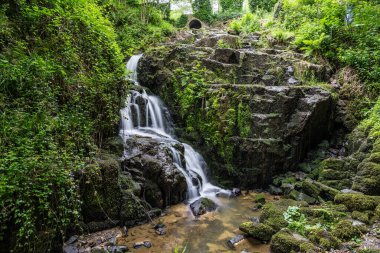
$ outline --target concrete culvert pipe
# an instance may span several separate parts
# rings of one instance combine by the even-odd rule
[[[202,28],[202,24],[200,20],[196,19],[194,19],[190,21],[189,24],[189,28],[192,29],[198,29]]]

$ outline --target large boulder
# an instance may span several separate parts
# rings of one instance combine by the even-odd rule
[[[173,155],[170,148],[172,144],[163,142],[159,140],[146,137],[140,137],[134,136],[126,140],[125,149],[125,154],[122,160],[123,171],[131,175],[134,180],[140,184],[142,188],[141,193],[141,197],[145,199],[151,206],[162,208],[168,205],[178,203],[182,201],[186,198],[186,194],[187,186],[185,177],[175,165],[173,161]],[[181,151],[183,159],[184,148],[182,144],[176,143],[175,148]]]
[[[271,246],[271,251],[274,253],[283,253],[296,252],[300,251],[300,245],[308,242],[308,240],[300,235],[291,231],[287,229],[283,229],[277,233],[272,237]]]
[[[147,219],[145,212],[146,208],[143,203],[133,192],[133,179],[123,174],[121,170],[120,164],[116,157],[108,154],[101,154],[96,163],[89,165],[82,170],[77,172],[76,177],[80,180],[79,189],[82,206],[82,212],[83,220],[85,224],[84,228],[88,231],[95,231],[105,229],[119,224],[124,225],[132,225]]]
[[[190,204],[190,208],[194,216],[199,216],[205,214],[205,213],[214,211],[218,208],[217,207],[216,203],[211,200],[207,198],[203,198],[203,197],[196,200]]]
[[[375,209],[379,203],[379,199],[376,197],[366,195],[362,194],[352,193],[345,193],[347,194],[342,193],[335,196],[335,200],[334,200],[336,204],[342,204],[346,206],[349,210],[354,211],[358,211],[375,210]]]
[[[239,229],[245,233],[246,233],[252,237],[261,241],[268,242],[276,231],[270,226],[262,223],[247,222],[243,223],[239,226]]]

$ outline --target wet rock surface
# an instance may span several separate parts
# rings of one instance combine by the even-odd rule
[[[168,145],[165,145],[165,143],[155,139],[146,137],[137,137],[135,136],[126,140],[125,148],[125,154],[122,160],[123,171],[131,175],[135,182],[141,187],[142,197],[153,207],[163,208],[168,205],[178,203],[184,200],[186,196],[185,194],[187,189],[186,180],[179,170],[178,170],[173,161],[172,154]],[[181,143],[176,143],[176,148],[182,151],[182,155],[184,148]]]
[[[190,208],[194,216],[199,216],[205,214],[205,213],[214,211],[217,209],[217,205],[211,200],[207,198],[199,198],[192,203],[190,204]]]
[[[326,67],[308,62],[299,54],[283,50],[267,49],[251,50],[233,46],[234,36],[205,34],[194,44],[167,44],[144,55],[139,64],[140,82],[160,95],[168,106],[178,127],[176,132],[183,138],[188,139],[201,148],[214,175],[226,179],[232,179],[236,186],[250,187],[265,186],[269,183],[274,175],[284,172],[296,166],[306,155],[307,151],[329,136],[333,125],[332,116],[334,104],[331,94],[322,88],[306,86],[304,82],[310,75],[322,81],[327,79],[329,71]],[[224,133],[224,144],[232,154],[230,158],[223,157],[220,145],[215,147],[207,141],[208,136],[196,125],[187,126],[179,112],[179,104],[174,102],[177,71],[189,70],[198,63],[206,70],[203,76],[206,86],[206,93],[200,102],[194,105],[193,114],[200,115],[202,121],[207,121],[210,106],[217,101],[219,107],[214,113],[222,115],[233,110],[236,114],[235,125],[233,133]],[[225,42],[228,48],[219,48],[217,40]],[[186,128],[194,128],[190,136],[183,133]],[[239,115],[244,115],[244,129],[239,122]],[[227,165],[234,168],[234,174],[227,174]],[[208,124],[215,124],[211,120]]]
[[[181,231],[179,223],[194,228],[199,224],[199,231],[205,231],[209,226],[217,224],[213,235],[207,232],[208,242],[194,233],[192,238],[202,243],[193,243],[192,247],[210,252],[220,252],[220,246],[210,246],[212,241],[222,241],[224,247],[244,252],[251,252],[238,244],[254,243],[266,246],[264,252],[269,252],[268,245],[262,243],[270,243],[271,252],[377,252],[380,247],[378,222],[380,218],[380,198],[367,195],[380,193],[377,176],[379,157],[376,152],[376,143],[360,130],[351,135],[349,142],[342,144],[342,140],[324,149],[324,155],[317,157],[318,163],[311,160],[299,164],[307,156],[307,152],[332,133],[334,103],[331,93],[321,88],[308,86],[308,79],[311,75],[319,81],[326,81],[330,71],[324,66],[307,62],[303,56],[296,53],[277,49],[265,49],[253,50],[253,45],[244,40],[242,46],[237,36],[217,33],[204,35],[199,31],[184,37],[183,45],[166,44],[146,54],[140,64],[140,81],[162,96],[170,107],[177,125],[176,132],[182,138],[204,147],[203,151],[215,176],[229,181],[231,187],[261,187],[277,197],[272,198],[262,191],[242,196],[250,199],[250,205],[240,219],[240,225],[224,226],[224,221],[218,220],[217,205],[208,198],[200,198],[189,205],[188,215],[196,219],[184,223],[182,214],[177,213],[164,223],[142,225],[146,230],[120,229],[122,235],[97,235],[96,241],[75,236],[70,238],[64,246],[64,252],[126,252],[130,248],[145,252],[171,243],[163,242],[167,238],[177,238]],[[104,148],[118,153],[121,147],[125,150],[121,165],[119,160],[105,156],[98,160],[101,171],[91,170],[81,174],[81,193],[84,198],[85,227],[89,232],[117,225],[133,225],[145,219],[168,214],[158,209],[183,201],[186,196],[186,180],[173,164],[172,155],[165,141],[144,137],[133,137],[122,143],[116,139],[105,142]],[[216,129],[224,143],[213,146],[208,140],[208,135],[195,125],[187,125],[175,96],[176,74],[193,69],[197,65],[201,66],[206,87],[199,92],[203,97],[190,105],[201,121],[208,121],[207,114],[216,114],[218,121],[227,122]],[[242,191],[236,188],[228,196],[223,193],[216,195],[225,202],[231,197],[240,198]],[[90,197],[99,196],[106,206],[106,213]],[[113,201],[109,196],[121,197],[120,204]],[[88,183],[96,182],[97,188],[91,191]],[[183,146],[176,144],[183,161]],[[189,230],[183,228],[182,238],[187,238]],[[229,121],[223,117],[227,111],[233,120]],[[111,177],[117,178],[115,185],[108,183]],[[232,154],[228,161],[220,153]],[[217,236],[220,229],[229,233]],[[228,125],[228,136],[223,134]]]
[[[248,252],[256,252],[269,253],[269,245],[263,244],[258,241],[254,241],[239,233],[238,227],[239,221],[247,212],[251,213],[250,208],[254,194],[244,195],[234,198],[222,198],[222,207],[227,205],[232,209],[226,209],[223,211],[210,212],[195,218],[187,205],[183,204],[176,205],[171,207],[164,212],[163,216],[153,219],[152,222],[128,228],[128,234],[125,233],[123,227],[119,227],[94,233],[84,236],[80,236],[74,244],[76,251],[90,253],[91,251],[107,253],[116,246],[120,248],[128,248],[130,252],[153,253],[171,252],[176,248],[182,250],[186,247],[188,252],[221,252],[230,250],[227,245],[227,241],[237,236],[243,239],[233,245],[238,253],[246,248]],[[155,232],[160,228],[165,228],[166,235],[159,235]],[[138,247],[136,250],[133,245]]]

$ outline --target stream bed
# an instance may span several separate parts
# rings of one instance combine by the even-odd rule
[[[128,230],[128,236],[119,237],[116,244],[129,246],[131,252],[152,253],[172,252],[176,248],[182,249],[186,246],[186,252],[206,253],[219,252],[241,252],[245,250],[248,252],[260,252],[264,253],[269,252],[269,244],[264,244],[251,238],[245,238],[235,246],[235,249],[230,249],[227,245],[227,241],[238,234],[243,234],[238,228],[241,223],[259,215],[259,212],[253,210],[254,204],[253,199],[254,193],[249,193],[244,196],[227,199],[221,199],[222,206],[215,212],[211,212],[195,218],[186,204],[179,204],[168,208],[163,216],[155,219],[151,223],[133,227]],[[157,235],[154,228],[155,224],[160,222],[164,223],[166,235]],[[151,248],[142,247],[138,249],[133,249],[133,244],[138,242],[149,241],[153,244]]]

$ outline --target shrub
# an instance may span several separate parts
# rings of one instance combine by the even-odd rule
[[[184,14],[182,14],[178,19],[175,24],[176,27],[178,28],[182,28],[186,26],[188,22],[188,16]]]
[[[289,206],[286,212],[283,214],[284,218],[288,223],[288,228],[299,233],[303,235],[306,233],[307,227],[307,222],[306,217],[305,215],[301,213],[300,208],[296,206]]]
[[[260,30],[261,26],[259,19],[260,18],[256,15],[251,13],[246,13],[248,14],[244,14],[241,19],[232,21],[230,24],[230,29],[236,32],[237,33],[243,33],[245,34],[253,32],[258,31]]]
[[[220,0],[220,4],[222,8],[222,11],[225,12],[231,11],[236,12],[241,12],[242,10],[243,4],[243,0]]]
[[[277,2],[277,0],[249,0],[249,4],[251,12],[252,11],[254,11],[258,9],[263,9],[267,11],[271,11]]]
[[[380,90],[380,85],[378,81],[380,76],[380,37],[379,33],[380,25],[380,7],[379,3],[368,1],[348,1],[344,4],[337,0],[315,1],[293,0],[285,0],[283,6],[281,15],[285,28],[294,31],[296,35],[295,44],[300,49],[313,56],[323,57],[340,66],[351,66],[358,72],[362,80],[367,82],[367,87],[375,94],[379,94]],[[352,10],[353,16],[353,23],[346,22],[345,16],[349,10]]]
[[[211,4],[209,0],[195,0],[192,2],[193,14],[194,16],[205,22],[211,23],[213,21],[213,17],[212,8]]]

